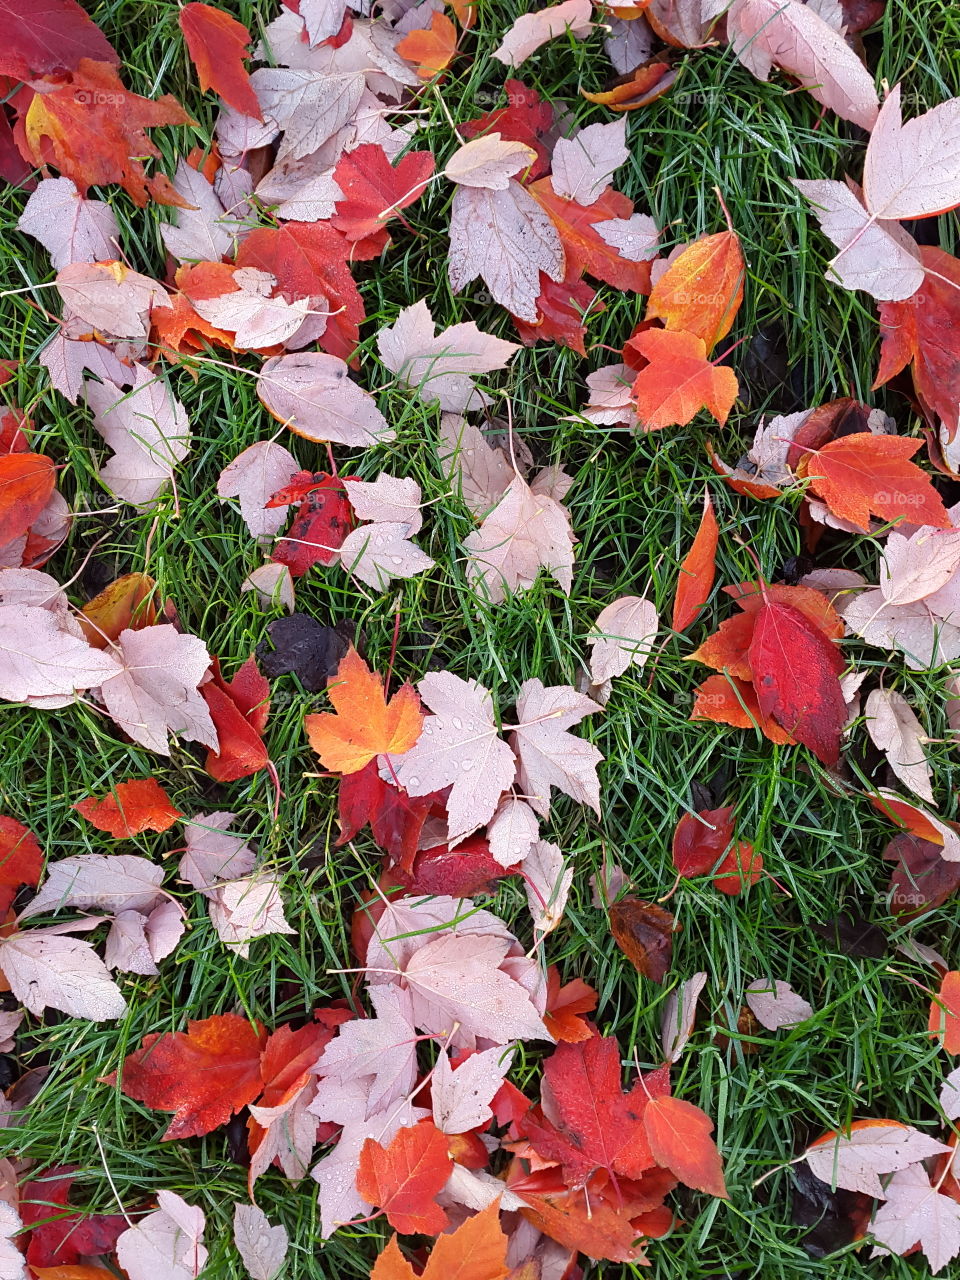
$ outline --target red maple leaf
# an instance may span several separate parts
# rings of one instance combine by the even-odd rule
[[[202,685],[200,691],[206,702],[218,734],[219,752],[208,751],[205,768],[211,776],[221,782],[234,781],[272,766],[262,737],[269,713],[270,684],[258,669],[255,657],[251,655],[229,683],[223,679],[218,659],[214,658],[212,663],[213,679]]]
[[[190,57],[196,68],[201,90],[213,89],[221,98],[242,115],[262,119],[261,109],[244,63],[249,56],[250,33],[245,26],[223,10],[201,3],[189,3],[180,10],[179,20]]]
[[[43,853],[33,833],[17,820],[7,816],[0,816],[0,918],[6,915],[21,885],[38,885],[43,865]]]
[[[83,58],[118,66],[120,58],[99,28],[75,0],[0,0],[0,25],[4,36],[0,52],[0,74],[19,81],[28,81],[55,72],[75,69]]]
[[[605,304],[599,301],[597,292],[579,277],[579,272],[575,269],[559,282],[555,282],[541,271],[540,278],[541,291],[535,303],[540,323],[532,324],[512,315],[513,322],[524,345],[530,346],[541,340],[552,340],[585,356],[586,322],[590,316],[598,314],[606,309]]]
[[[551,105],[541,99],[537,91],[514,79],[508,79],[503,86],[508,105],[458,125],[459,132],[468,140],[497,131],[504,140],[519,141],[537,151],[537,159],[529,170],[530,180],[539,178],[549,169],[549,154],[541,139],[552,128],[555,114]]]
[[[409,152],[393,166],[381,145],[372,143],[362,145],[343,155],[336,166],[333,176],[345,197],[337,203],[330,224],[354,244],[351,255],[355,259],[369,256],[360,250],[359,243],[370,237],[378,237],[391,218],[400,216],[399,211],[415,202],[424,191],[434,171],[434,158],[430,152]],[[377,238],[371,256],[376,256],[383,246]]]
[[[673,861],[679,875],[686,878],[706,875],[715,869],[733,840],[733,805],[715,809],[683,814],[678,822],[673,835],[672,848]]]
[[[24,535],[47,503],[54,489],[56,473],[53,461],[44,455],[27,452],[10,452],[0,458],[0,547]]]
[[[554,222],[566,253],[568,266],[580,273],[590,275],[621,290],[646,294],[650,287],[650,262],[632,262],[622,257],[616,248],[606,243],[595,230],[596,223],[615,218],[629,218],[633,212],[633,204],[628,197],[610,188],[588,207],[555,194],[550,177],[531,183],[527,189]]]
[[[374,839],[402,869],[409,871],[412,867],[422,829],[428,815],[443,793],[433,793],[420,797],[411,797],[401,788],[386,782],[380,777],[377,761],[373,760],[357,773],[343,776],[340,783],[338,812],[341,833],[336,843],[339,847],[352,839],[362,827],[369,822]]]
[[[77,1171],[74,1166],[55,1166],[33,1176],[20,1190],[19,1208],[25,1232],[29,1232],[25,1257],[32,1268],[64,1268],[76,1265],[83,1257],[112,1253],[118,1237],[130,1224],[122,1215],[84,1215],[68,1205],[69,1193]]]
[[[363,1198],[383,1209],[391,1226],[400,1233],[439,1234],[450,1223],[447,1214],[436,1202],[436,1195],[448,1180],[454,1164],[449,1156],[447,1137],[429,1121],[422,1121],[414,1126],[402,1128],[386,1148],[371,1137],[365,1140],[360,1156],[356,1180],[357,1189]]]
[[[271,557],[275,562],[286,565],[294,578],[304,575],[316,564],[330,565],[336,560],[337,550],[356,523],[354,513],[341,480],[322,473],[318,482],[311,484],[287,532],[277,538]]]

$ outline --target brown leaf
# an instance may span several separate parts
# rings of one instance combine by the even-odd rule
[[[628,896],[612,906],[609,915],[611,932],[619,948],[641,974],[658,983],[662,983],[669,967],[672,955],[672,937],[677,928],[676,920],[669,912],[655,904],[645,902],[633,896]]]

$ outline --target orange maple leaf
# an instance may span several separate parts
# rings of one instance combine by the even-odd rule
[[[510,1273],[506,1263],[507,1238],[499,1224],[499,1200],[464,1222],[456,1231],[439,1236],[419,1280],[502,1280]],[[403,1257],[395,1235],[378,1257],[372,1270],[370,1280],[417,1280],[417,1273]]]
[[[54,490],[56,475],[53,461],[44,455],[21,451],[0,457],[0,546],[24,535],[47,503]]]
[[[73,181],[83,196],[91,185],[121,184],[138,206],[145,206],[149,197],[162,204],[184,206],[184,202],[163,173],[148,179],[140,159],[146,156],[159,158],[160,153],[144,132],[149,127],[195,123],[170,94],[153,101],[128,92],[110,65],[83,59],[67,83],[51,92],[36,93],[29,105],[24,120],[24,138],[28,159],[39,166],[52,165]]]
[[[726,231],[701,238],[682,251],[658,280],[650,293],[645,319],[660,318],[668,330],[686,332],[702,339],[708,352],[729,332],[742,301],[745,269],[739,241],[734,231]]]
[[[457,31],[452,21],[443,13],[433,12],[430,28],[419,28],[412,31],[397,44],[396,52],[407,61],[415,65],[418,77],[427,81],[447,68],[457,49]]]
[[[710,1135],[714,1127],[712,1120],[700,1109],[687,1101],[668,1095],[652,1097],[642,1113],[645,1130],[654,1158],[660,1166],[668,1169],[686,1185],[721,1198],[728,1198],[722,1171],[721,1157]]]
[[[401,1128],[386,1148],[373,1138],[367,1138],[361,1150],[356,1178],[357,1189],[364,1199],[383,1209],[390,1224],[398,1233],[436,1235],[448,1225],[450,1219],[435,1197],[448,1180],[453,1166],[446,1137],[431,1121],[423,1121],[413,1126]]]
[[[944,1050],[953,1055],[960,1053],[960,971],[953,970],[944,974],[938,996],[932,1001],[928,1021],[928,1029],[931,1036],[938,1037]]]
[[[923,441],[906,437],[859,432],[833,440],[803,457],[797,467],[797,476],[808,479],[811,490],[825,502],[834,515],[869,532],[871,513],[883,520],[894,521],[902,519],[939,528],[952,528],[952,523],[941,499],[928,476],[909,459],[922,447]]]
[[[649,362],[638,374],[633,386],[633,393],[641,426],[646,432],[674,425],[687,425],[701,409],[707,409],[721,426],[725,423],[739,391],[736,375],[731,368],[711,364],[706,357],[706,347],[703,339],[691,333],[661,329],[651,329],[633,336],[632,343]]]
[[[167,831],[183,815],[172,803],[167,794],[153,777],[117,783],[113,790],[101,799],[91,796],[75,803],[73,807],[97,829],[107,832],[115,838],[127,838],[148,830],[159,832]]]
[[[352,646],[339,665],[337,677],[330,681],[328,694],[337,714],[323,713],[307,716],[304,721],[310,745],[319,756],[324,767],[340,774],[357,773],[379,754],[403,754],[411,748],[420,736],[423,718],[419,697],[411,684],[404,684],[388,702],[385,697],[382,677],[371,670]]]
[[[715,577],[715,559],[719,536],[719,530],[709,492],[705,490],[703,515],[696,535],[689,551],[681,564],[672,615],[672,630],[682,632],[695,620],[710,595]]]

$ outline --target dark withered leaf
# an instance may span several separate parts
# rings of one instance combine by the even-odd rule
[[[882,930],[876,925],[860,916],[848,914],[841,914],[822,923],[810,921],[810,928],[843,954],[870,959],[880,959],[887,951],[887,939]]]
[[[677,928],[676,918],[659,906],[628,895],[610,908],[609,917],[611,931],[617,944],[639,973],[658,983],[663,983],[672,958],[673,935]]]
[[[296,613],[271,622],[267,629],[272,646],[265,640],[257,646],[256,653],[263,671],[270,679],[289,673],[296,674],[304,688],[311,692],[321,692],[326,688],[328,679],[336,674],[340,661],[347,651],[355,630],[352,625],[341,623],[334,627],[323,625],[307,614]]]

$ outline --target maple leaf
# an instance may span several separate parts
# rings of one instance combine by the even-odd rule
[[[255,657],[251,656],[243,664],[230,682],[224,681],[217,658],[213,660],[213,679],[203,684],[199,689],[207,705],[217,735],[218,749],[209,751],[205,763],[206,772],[219,781],[234,781],[272,766],[262,736],[265,729],[270,707],[270,686],[258,669]]]
[[[17,452],[0,457],[0,546],[24,535],[47,504],[55,486],[56,471],[52,460],[46,456],[28,452]]]
[[[557,1042],[575,1043],[589,1039],[594,1034],[589,1023],[579,1015],[596,1009],[598,998],[597,992],[584,981],[576,978],[561,986],[559,971],[555,965],[550,965],[547,972],[547,1007],[543,1018],[548,1030]]]
[[[592,6],[590,0],[563,0],[563,2],[522,15],[512,24],[492,56],[509,66],[517,66],[545,43],[568,32],[578,38],[586,37],[591,27]]]
[[[59,271],[71,263],[106,261],[116,259],[119,228],[112,208],[102,201],[83,199],[70,179],[62,177],[55,179],[44,179],[31,194],[17,223],[18,229],[36,238],[50,253],[52,266]]]
[[[555,787],[581,803],[587,804],[599,814],[599,784],[595,768],[604,758],[597,748],[566,731],[599,708],[596,703],[568,686],[544,686],[539,679],[533,678],[523,683],[517,699],[516,714],[519,722],[514,728],[511,740],[519,760],[519,782],[532,808],[543,817],[549,817],[551,789]]]
[[[723,1175],[720,1155],[710,1135],[714,1127],[709,1117],[699,1108],[681,1099],[664,1094],[651,1097],[643,1112],[643,1123],[651,1153],[657,1164],[668,1169],[686,1185],[721,1198],[728,1198]]]
[[[932,769],[923,747],[926,737],[925,730],[902,694],[894,690],[876,689],[869,693],[864,710],[867,730],[874,744],[883,752],[894,774],[912,791],[930,804],[934,803],[931,781]]]
[[[651,652],[660,621],[652,603],[640,597],[624,596],[606,606],[595,619],[588,642],[591,646],[590,673],[594,685],[599,685],[624,673],[633,664],[642,670]]]
[[[798,476],[807,479],[812,490],[825,501],[833,514],[869,532],[871,512],[884,520],[894,521],[902,519],[945,529],[952,528],[952,522],[928,476],[909,459],[922,447],[922,441],[905,437],[858,432],[829,442],[804,454],[797,469]]]
[[[960,422],[960,328],[955,320],[960,282],[960,261],[938,247],[920,246],[920,261],[925,270],[921,297],[917,292],[903,300],[882,302],[879,308],[881,331],[881,354],[874,389],[884,384],[908,365],[912,365],[913,383],[921,404],[941,419],[948,437],[954,437]]]
[[[28,1233],[26,1255],[32,1270],[39,1271],[45,1268],[71,1267],[82,1257],[113,1251],[117,1237],[127,1225],[125,1217],[118,1215],[83,1215],[70,1209],[69,1194],[77,1170],[72,1166],[54,1166],[36,1174],[21,1186],[19,1200],[24,1230]],[[23,1273],[10,1272],[20,1280]],[[23,1255],[18,1254],[19,1263],[22,1268]],[[54,1209],[66,1211],[54,1214]]]
[[[510,1272],[506,1262],[508,1239],[499,1224],[499,1202],[494,1201],[486,1208],[463,1222],[455,1231],[440,1235],[436,1241],[419,1280],[505,1280]],[[417,1274],[403,1256],[394,1235],[377,1258],[369,1280],[418,1280]]]
[[[310,440],[334,442],[356,447],[392,440],[394,435],[371,395],[349,379],[347,365],[337,356],[311,352],[276,357],[267,361],[260,372],[257,384],[258,397],[273,416],[297,434]]]
[[[279,876],[260,870],[245,878],[226,882],[216,886],[208,893],[210,918],[222,942],[233,948],[240,957],[246,959],[249,955],[249,945],[253,940],[273,934],[293,934],[297,931],[289,924],[284,915]]]
[[[626,117],[609,123],[592,125],[576,133],[570,138],[559,138],[554,147],[551,180],[554,192],[562,198],[574,201],[585,207],[593,204],[610,185],[612,172],[625,163],[629,157],[626,141]]]
[[[434,171],[433,153],[421,151],[409,151],[394,165],[380,144],[365,143],[348,152],[340,158],[333,172],[333,179],[342,193],[342,199],[336,200],[336,210],[329,222],[351,242],[360,241],[382,230],[386,222],[417,200],[427,187]]]
[[[6,38],[0,56],[0,75],[9,76],[15,80],[29,81],[49,73],[75,69],[84,58],[117,66],[121,60],[100,29],[75,0],[1,0],[0,9]]]
[[[467,1056],[454,1068],[445,1052],[438,1057],[431,1083],[431,1098],[434,1122],[443,1133],[449,1135],[465,1134],[480,1128],[493,1118],[491,1103],[503,1086],[504,1078],[512,1063],[513,1053],[495,1047]]]
[[[682,814],[673,833],[672,848],[673,863],[681,877],[693,877],[705,875],[713,871],[730,846],[733,838],[733,806]]]
[[[342,481],[325,473],[297,473],[310,478],[309,487],[287,532],[278,538],[272,553],[272,561],[287,567],[293,578],[305,575],[314,564],[330,565],[337,561],[339,553],[354,523],[353,512]]]
[[[488,840],[472,835],[452,849],[446,844],[434,845],[416,853],[409,871],[402,867],[398,869],[397,875],[412,893],[440,894],[461,897],[495,891],[494,886],[497,880],[517,869],[514,865],[505,867],[491,855]]]
[[[568,270],[590,275],[621,290],[648,293],[650,285],[650,265],[648,261],[634,259],[621,252],[617,246],[605,239],[602,229],[606,227],[609,235],[609,223],[629,220],[633,214],[633,204],[626,196],[613,190],[606,190],[588,206],[564,198],[555,191],[550,178],[542,178],[530,184],[529,192],[550,217],[556,227],[567,258]]]
[[[25,826],[11,817],[0,815],[0,908],[5,914],[11,905],[20,886],[25,884],[36,885],[39,881],[43,865],[43,853],[33,833]]]
[[[127,629],[138,630],[158,622],[158,605],[157,584],[151,576],[140,573],[131,573],[117,579],[84,606],[77,621],[91,646],[98,649],[106,649],[117,642],[122,632]]]
[[[261,541],[268,539],[277,533],[288,517],[281,505],[269,503],[269,499],[299,471],[299,464],[289,451],[274,441],[258,441],[237,455],[220,474],[217,484],[217,493],[222,498],[235,497],[239,499],[241,514],[252,536]]]
[[[342,774],[356,773],[381,754],[404,755],[418,741],[424,723],[418,696],[411,685],[406,684],[387,702],[382,677],[371,670],[352,646],[341,661],[335,680],[331,681],[328,691],[335,712],[307,716],[304,721],[311,747],[317,752],[324,767]]]
[[[780,980],[757,979],[745,989],[745,1000],[751,1011],[763,1027],[773,1031],[785,1026],[795,1026],[811,1018],[815,1014],[811,1005],[794,991],[790,984]]]
[[[942,1047],[947,1053],[954,1054],[960,1053],[960,972],[952,970],[943,975],[939,992],[931,1004],[928,1025],[929,1033],[939,1039]]]
[[[708,490],[704,491],[704,509],[699,528],[689,551],[681,563],[673,607],[671,626],[674,631],[682,632],[694,622],[709,597],[715,578],[715,559],[719,536],[719,530]]]
[[[14,995],[32,1014],[39,1015],[48,1007],[60,1010],[72,1017],[101,1021],[124,1016],[127,1009],[126,1002],[93,947],[83,940],[62,936],[68,932],[95,927],[100,921],[95,917],[88,920],[14,933],[0,941],[0,969]]]
[[[205,1220],[202,1210],[190,1205],[174,1192],[161,1189],[157,1194],[158,1208],[122,1233],[117,1240],[117,1259],[131,1280],[151,1280],[160,1273],[170,1280],[195,1280],[205,1266],[208,1253],[202,1242]]]
[[[671,961],[674,933],[677,927],[675,918],[660,906],[645,902],[633,896],[626,896],[613,904],[609,910],[610,927],[615,941],[639,973],[658,983],[663,982]]]
[[[243,63],[249,56],[250,33],[244,25],[224,11],[202,3],[189,3],[180,10],[179,21],[190,56],[196,68],[201,91],[212,89],[240,114],[260,120],[262,116],[259,103]]]
[[[887,1197],[879,1176],[906,1169],[910,1165],[934,1155],[949,1152],[950,1148],[910,1126],[896,1121],[880,1119],[854,1120],[846,1133],[831,1132],[816,1140],[804,1153],[805,1160],[816,1177],[830,1185],[864,1193],[882,1200]]]
[[[260,1061],[266,1033],[235,1014],[223,1014],[188,1023],[188,1031],[146,1035],[140,1048],[126,1057],[120,1075],[120,1089],[125,1095],[153,1109],[174,1112],[174,1117],[162,1138],[163,1142],[209,1133],[258,1097],[263,1088]]]
[[[413,1007],[408,991],[393,985],[370,986],[369,995],[376,1017],[348,1021],[325,1048],[316,1068],[322,1076],[345,1084],[355,1080],[362,1080],[365,1087],[364,1118],[374,1115],[392,1107],[409,1093],[417,1077],[416,1034],[413,1022]]]
[[[462,541],[468,555],[467,574],[476,591],[481,587],[491,603],[501,603],[508,594],[530,589],[542,568],[547,569],[567,594],[572,584],[573,541],[567,509],[549,494],[536,492],[520,475],[514,475],[500,500],[478,528]]]
[[[146,128],[194,123],[170,94],[155,101],[139,97],[126,90],[109,63],[82,58],[62,88],[33,95],[23,121],[27,157],[36,165],[52,165],[73,182],[83,196],[89,187],[120,183],[138,206],[145,206],[149,196],[161,204],[180,204],[181,200],[163,174],[148,179],[139,157],[159,158],[160,152],[146,135]]]
[[[91,796],[75,803],[73,807],[97,829],[107,832],[116,839],[131,837],[147,830],[159,832],[167,830],[184,815],[174,807],[167,794],[154,777],[117,783],[101,800]]]
[[[167,251],[181,263],[210,261],[214,263],[232,251],[241,231],[239,211],[227,213],[212,182],[187,161],[180,159],[173,181],[174,188],[189,207],[176,210],[173,223],[161,227],[161,236]],[[175,307],[177,299],[171,301]]]
[[[684,331],[702,340],[708,353],[729,332],[742,301],[745,270],[739,239],[733,231],[726,231],[701,238],[681,251],[657,280],[651,291],[645,314],[646,319],[660,318],[668,331]]]
[[[632,386],[640,427],[647,432],[675,425],[687,425],[704,407],[723,426],[738,395],[738,381],[732,369],[711,363],[706,358],[706,348],[702,338],[680,331],[651,329],[634,337],[634,345],[650,362],[638,374]]]
[[[234,1209],[233,1230],[234,1242],[252,1280],[273,1280],[283,1267],[287,1255],[289,1242],[286,1230],[282,1225],[271,1225],[265,1214],[258,1206],[236,1203]]]
[[[418,850],[418,841],[428,814],[443,794],[438,792],[411,798],[405,790],[381,778],[376,760],[371,760],[362,770],[342,776],[338,798],[338,816],[341,830],[337,842],[338,847],[351,841],[359,830],[369,822],[374,840],[386,850],[392,860],[406,870],[411,869]]]
[[[542,140],[553,124],[554,116],[552,105],[541,100],[539,94],[516,79],[508,79],[503,86],[509,105],[484,114],[459,126],[461,134],[469,140],[495,131],[505,140],[521,142],[530,147],[536,158],[531,168],[531,178],[540,177],[549,166],[549,158]]]
[[[916,1164],[894,1174],[886,1188],[886,1200],[878,1209],[869,1229],[877,1244],[872,1257],[889,1252],[907,1254],[918,1244],[930,1263],[932,1274],[936,1274],[960,1252],[960,1206],[954,1198],[939,1191],[931,1182],[922,1165]]]
[[[766,80],[774,63],[798,80],[817,101],[868,131],[875,126],[879,104],[872,77],[856,54],[839,33],[815,9],[796,0],[735,0],[726,14],[728,37],[736,56],[759,79]]]
[[[435,11],[431,16],[429,28],[418,28],[411,31],[396,46],[396,52],[407,61],[416,64],[418,77],[428,81],[447,68],[456,51],[457,37],[456,27],[446,15]]]
[[[447,1150],[447,1137],[428,1120],[409,1128],[402,1128],[386,1148],[374,1139],[367,1138],[361,1151],[356,1181],[359,1193],[373,1205],[381,1207],[393,1229],[403,1234],[419,1233],[437,1235],[450,1223],[447,1215],[434,1198],[447,1181],[453,1166]]]

